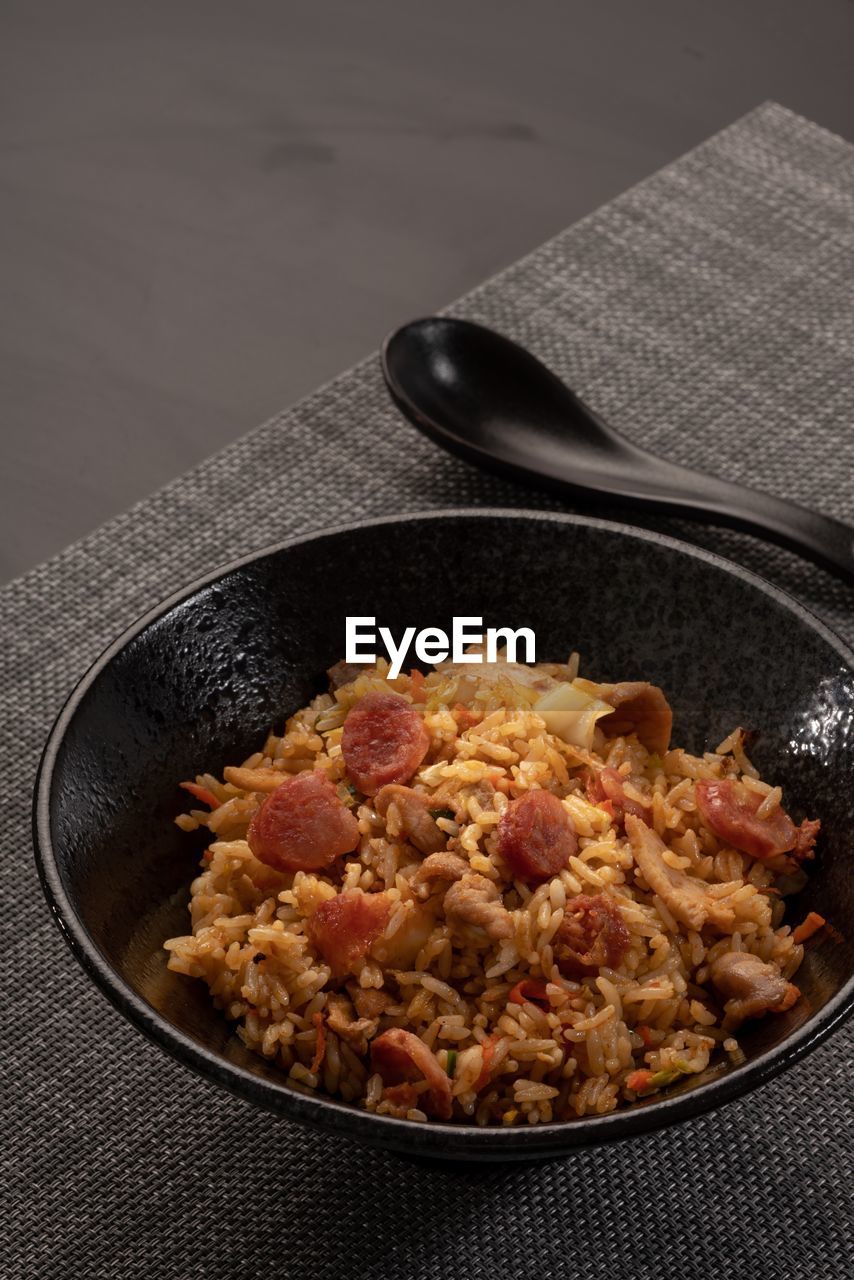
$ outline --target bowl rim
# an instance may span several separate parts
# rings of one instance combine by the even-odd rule
[[[648,1133],[685,1119],[695,1118],[764,1084],[811,1052],[845,1021],[854,1008],[854,974],[816,1014],[784,1040],[741,1067],[735,1067],[685,1093],[645,1100],[602,1116],[587,1116],[520,1129],[481,1127],[474,1124],[424,1123],[376,1115],[329,1096],[299,1091],[283,1073],[281,1083],[230,1061],[179,1029],[144,999],[113,967],[82,922],[63,883],[51,833],[50,806],[54,770],[67,730],[82,702],[103,671],[135,638],[192,596],[246,566],[304,544],[377,527],[464,518],[471,520],[519,520],[591,528],[665,548],[741,579],[749,588],[768,596],[819,635],[849,669],[854,671],[854,653],[825,623],[790,594],[750,570],[711,551],[654,530],[583,514],[522,508],[452,507],[360,519],[285,538],[221,565],[169,595],[126,627],[86,669],[67,697],[54,722],[41,755],[34,787],[32,821],[35,859],[40,882],[53,918],[81,967],[120,1012],[144,1034],[181,1063],[239,1096],[291,1120],[406,1154],[439,1154],[447,1158],[511,1160],[566,1154],[571,1150]]]

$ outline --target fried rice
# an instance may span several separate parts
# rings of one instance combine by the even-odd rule
[[[246,1047],[275,1062],[291,1081],[375,1112],[418,1121],[445,1119],[482,1125],[532,1125],[606,1113],[743,1056],[735,1033],[744,1016],[775,1015],[798,999],[793,978],[805,950],[784,920],[784,893],[805,879],[793,852],[754,857],[720,836],[698,808],[697,784],[733,780],[750,796],[760,823],[784,815],[781,790],[760,779],[746,752],[746,733],[737,728],[714,750],[697,757],[678,747],[653,750],[644,727],[601,716],[580,734],[557,733],[543,694],[568,685],[601,706],[609,688],[579,680],[577,655],[562,664],[441,666],[388,679],[388,666],[332,672],[340,683],[296,713],[243,763],[184,784],[195,806],[176,820],[186,832],[206,827],[212,838],[190,890],[190,933],[165,941],[171,971],[202,980]],[[285,870],[258,857],[250,823],[291,776],[322,770],[358,826],[357,847],[316,870]],[[420,716],[430,744],[407,786],[369,796],[358,789],[347,768],[341,740],[348,715],[366,696],[395,694]],[[507,813],[527,792],[552,792],[568,817],[574,849],[548,878],[520,876],[506,858]],[[325,956],[312,923],[320,905],[354,891],[383,897],[382,930],[342,969]],[[622,943],[614,952],[598,947],[590,902],[606,906]],[[400,1031],[420,1040],[429,1071],[381,1051],[382,1045],[412,1044]],[[567,921],[579,924],[587,954],[566,965]],[[754,969],[779,995],[744,1004]],[[747,991],[719,976],[747,966]],[[435,1104],[437,1076],[446,1082],[447,1105]],[[476,888],[493,914],[472,911]],[[703,910],[682,909],[686,890]],[[412,815],[430,822],[426,842]]]

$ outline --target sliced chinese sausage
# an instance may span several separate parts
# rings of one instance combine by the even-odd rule
[[[426,1082],[427,1091],[417,1093],[417,1104],[434,1117],[445,1120],[450,1119],[452,1114],[452,1096],[450,1079],[433,1053],[416,1035],[400,1028],[392,1028],[375,1039],[371,1045],[372,1067],[381,1077],[385,1085],[394,1088],[402,1084]]]
[[[408,782],[416,772],[428,751],[430,740],[422,718],[409,702],[394,694],[378,692],[368,694],[349,712],[344,725],[341,744],[345,765],[356,786],[366,795],[373,795],[387,784]]]
[[[515,876],[522,880],[533,881],[549,879],[567,866],[569,858],[577,852],[577,838],[571,817],[559,799],[548,791],[536,790],[527,792],[509,803],[502,816],[498,828],[498,846],[500,854]]]
[[[600,718],[597,725],[607,737],[626,736],[634,733],[641,744],[651,752],[663,755],[669,747],[672,727],[672,711],[661,688],[646,682],[622,682],[614,684],[598,684],[580,680],[576,682],[592,695],[614,707],[613,712]]]
[[[761,861],[787,852],[797,859],[813,856],[811,851],[821,824],[817,821],[805,821],[798,827],[780,806],[761,818],[756,815],[765,797],[735,779],[699,780],[695,787],[697,806],[704,823],[722,840],[733,847]]]
[[[553,942],[555,960],[562,973],[573,979],[595,974],[601,967],[617,968],[628,950],[630,939],[627,927],[617,906],[609,896],[601,894],[595,896],[579,895],[567,902],[563,918]]]
[[[247,836],[250,848],[258,860],[280,871],[314,870],[327,867],[338,857],[354,850],[359,842],[359,830],[356,818],[340,799],[332,782],[322,770],[312,770],[290,777],[269,794],[251,820]]]
[[[763,961],[755,954],[743,952],[728,952],[714,960],[709,968],[712,982],[726,999],[724,1024],[727,1029],[736,1029],[745,1019],[759,1017],[770,1012],[780,1013],[790,1009],[800,996],[800,990],[784,978],[776,967]]]
[[[354,965],[366,955],[372,945],[382,934],[390,916],[390,902],[386,892],[366,893],[360,890],[347,890],[331,898],[322,901],[308,920],[306,928],[309,939],[329,965],[334,976],[339,977],[353,970]]]
[[[604,801],[610,803],[616,818],[622,823],[626,814],[630,814],[650,825],[652,821],[651,806],[646,806],[628,796],[625,791],[623,776],[613,767],[604,767],[588,779],[587,794],[592,803],[599,805]]]

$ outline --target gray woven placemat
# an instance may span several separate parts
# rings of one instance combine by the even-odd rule
[[[307,1277],[583,1277],[733,1276],[842,1277],[850,1274],[850,1033],[843,1032],[784,1077],[740,1102],[677,1129],[537,1167],[448,1168],[412,1164],[292,1127],[206,1085],[142,1040],[85,980],[49,920],[33,871],[29,843],[29,795],[38,754],[52,718],[77,677],[112,637],[149,605],[217,564],[287,535],[362,516],[446,505],[561,505],[469,469],[414,434],[388,405],[373,357],[4,590],[0,686],[8,816],[2,827],[5,1063],[3,1160],[6,1170],[4,1276],[76,1278]],[[636,439],[728,478],[752,482],[854,522],[854,148],[773,103],[758,110],[547,244],[451,309],[499,328],[534,348],[594,405]],[[795,593],[850,641],[854,640],[854,592],[794,557],[741,536],[668,521],[649,522],[739,559]],[[20,978],[21,965],[39,974],[34,988]]]

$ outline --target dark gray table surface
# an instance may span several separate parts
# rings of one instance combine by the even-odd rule
[[[539,0],[531,5],[492,0],[402,5],[391,0],[327,0],[315,5],[253,0],[123,0],[6,0],[0,8],[0,271],[4,303],[0,320],[3,502],[0,506],[0,581],[23,571],[236,437],[375,347],[385,331],[413,315],[437,308],[769,97],[854,139],[854,94],[851,89],[854,6],[849,0],[607,0]]]

